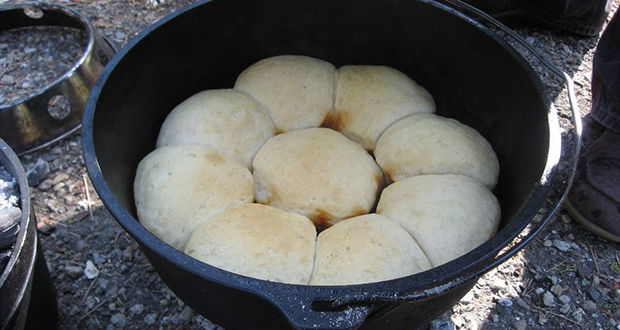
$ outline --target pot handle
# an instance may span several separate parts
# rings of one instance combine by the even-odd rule
[[[357,329],[364,321],[377,307],[372,302],[366,303],[341,304],[335,307],[332,300],[335,295],[331,290],[319,290],[321,293],[309,286],[294,286],[281,295],[277,294],[276,295],[270,294],[265,297],[271,301],[284,315],[292,328],[305,330],[314,329],[335,329],[344,330]],[[318,298],[317,295],[326,297],[324,299]],[[325,301],[324,305],[316,301]]]
[[[571,185],[574,175],[573,169],[562,175],[558,172],[551,185],[549,196],[558,201],[544,206],[534,219],[534,224],[526,235],[518,238],[505,250],[491,260],[468,273],[452,279],[446,287],[432,287],[402,294],[351,295],[343,296],[332,301],[332,307],[342,306],[350,304],[390,302],[398,302],[427,299],[445,293],[448,289],[466,284],[478,278],[501,264],[513,256],[533,240],[544,228],[561,207]],[[531,45],[517,33],[504,25],[489,15],[474,7],[459,0],[437,0],[464,14],[473,14],[476,18],[484,21],[508,35],[523,47],[561,80],[566,87],[569,106],[571,114],[570,121],[574,128],[561,135],[562,145],[566,144],[568,147],[562,149],[559,160],[565,162],[574,169],[578,159],[580,151],[581,131],[581,119],[572,79],[564,72],[551,63],[545,55]]]

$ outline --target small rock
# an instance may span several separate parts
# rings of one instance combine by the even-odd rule
[[[597,310],[597,307],[596,303],[590,300],[585,300],[583,304],[582,305],[583,309],[586,311],[592,312]]]
[[[560,311],[562,314],[566,314],[570,311],[571,307],[569,304],[565,304],[560,307]]]
[[[518,320],[514,322],[513,323],[513,328],[516,330],[525,330],[527,325],[527,323],[525,320],[521,319],[522,320]]]
[[[538,324],[543,325],[548,321],[547,318],[546,313],[542,312],[541,311],[538,315]]]
[[[84,269],[84,274],[87,278],[92,280],[92,279],[96,278],[99,274],[99,270],[96,267],[91,260],[87,260],[86,265]]]
[[[27,176],[28,182],[30,186],[35,187],[39,185],[42,181],[46,179],[50,172],[50,164],[41,158],[38,158],[35,164],[32,168],[27,171]]]
[[[548,278],[552,283],[554,285],[558,284],[561,281],[555,276],[549,276]]]
[[[112,315],[110,319],[111,324],[112,324],[118,327],[124,327],[126,323],[126,318],[124,314],[120,313],[115,313],[117,314]]]
[[[60,173],[54,177],[52,181],[52,185],[56,185],[60,183],[64,183],[70,178],[68,174],[64,173]]]
[[[63,188],[67,185],[63,182],[58,182],[60,183],[55,184],[52,189],[54,192],[58,192],[62,190],[63,190]]]
[[[145,316],[144,321],[147,325],[153,325],[157,320],[157,314],[155,313],[150,313]]]
[[[45,179],[39,184],[37,188],[42,191],[47,191],[53,186],[52,182],[53,181],[49,179]]]
[[[87,309],[87,310],[91,310],[95,305],[98,302],[95,297],[91,296],[87,296],[85,300],[85,305]]]
[[[143,313],[144,309],[144,305],[142,304],[136,304],[132,306],[131,306],[129,310],[131,313],[135,315],[139,315]]]
[[[527,303],[524,299],[518,297],[515,301],[519,306],[525,309],[529,309],[529,305]]]
[[[220,329],[220,327],[214,324],[209,320],[205,318],[201,315],[198,315],[194,317],[194,322],[203,329],[208,330],[213,330]]]
[[[79,266],[69,265],[64,267],[65,273],[70,277],[74,279],[76,279],[80,277],[83,273],[83,269]]]
[[[546,291],[543,296],[543,304],[548,307],[553,307],[555,304],[555,298],[553,294],[551,292],[547,291]]]
[[[593,286],[586,291],[589,298],[590,297],[594,302],[599,303],[601,299],[601,295]]]
[[[433,330],[454,330],[455,328],[455,324],[449,319],[437,319],[433,321],[432,320],[430,329]]]
[[[14,77],[14,76],[8,74],[4,74],[0,80],[0,84],[7,85],[14,85],[16,81]]]
[[[570,303],[571,300],[569,296],[565,295],[561,295],[559,298],[559,299],[562,303],[566,304]]]
[[[178,318],[182,323],[187,323],[191,321],[194,315],[194,311],[188,306],[185,306],[179,315]]]
[[[565,252],[571,249],[571,245],[569,242],[561,240],[555,239],[553,241],[553,245],[559,250]]]
[[[581,308],[577,308],[572,314],[573,319],[577,322],[580,323],[583,321],[583,316],[585,313],[585,311]]]
[[[547,239],[543,242],[543,246],[547,247],[551,247],[553,244],[553,242],[551,240]]]
[[[513,303],[511,299],[507,298],[502,298],[498,300],[498,304],[503,307],[507,307],[508,308],[513,306]]]
[[[108,309],[112,311],[116,310],[116,304],[114,303],[109,303],[108,305]]]
[[[535,293],[540,295],[541,294],[545,292],[545,290],[544,289],[539,287],[540,288],[536,288],[535,291]]]
[[[550,290],[554,295],[559,297],[563,292],[564,290],[561,285],[556,285],[558,284],[551,286]]]
[[[459,301],[464,304],[468,304],[472,302],[474,297],[474,290],[471,290]]]

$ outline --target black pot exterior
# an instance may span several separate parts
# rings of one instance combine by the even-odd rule
[[[36,221],[30,202],[30,192],[26,175],[20,161],[10,146],[0,139],[0,164],[16,178],[20,196],[20,207],[22,211],[22,217],[20,221],[20,230],[17,236],[11,257],[6,267],[0,275],[0,329],[13,329],[34,328],[38,325],[43,325],[47,330],[56,328],[57,314],[55,293],[37,236]],[[36,314],[36,318],[32,318],[33,314]]]
[[[162,278],[187,304],[214,322],[232,329],[257,328],[412,328],[423,325],[449,308],[465,294],[479,275],[478,271],[488,263],[521,232],[543,205],[556,172],[560,146],[557,120],[538,78],[526,62],[509,46],[481,25],[445,6],[429,0],[353,1],[215,0],[202,1],[175,13],[145,30],[117,54],[107,66],[92,91],[82,125],[85,161],[96,190],[114,217],[140,244]],[[502,207],[502,220],[498,234],[488,242],[463,257],[425,272],[396,280],[361,285],[325,287],[281,284],[253,279],[230,273],[202,263],[165,244],[143,228],[136,220],[132,186],[137,163],[152,150],[162,122],[172,107],[200,90],[232,87],[237,76],[243,69],[262,58],[283,54],[302,54],[329,61],[338,67],[347,64],[378,64],[391,66],[406,73],[432,93],[440,115],[454,118],[475,128],[490,141],[500,159],[501,173],[495,193]],[[557,207],[559,199],[551,202]]]

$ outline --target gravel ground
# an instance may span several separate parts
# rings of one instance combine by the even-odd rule
[[[103,207],[87,177],[81,154],[80,134],[76,134],[46,149],[22,157],[23,164],[30,172],[33,202],[40,234],[53,280],[57,289],[61,328],[128,328],[132,329],[167,328],[212,329],[216,327],[204,317],[197,315],[163,284],[135,243],[114,221]],[[600,239],[583,230],[562,209],[549,226],[520,253],[481,278],[472,290],[453,308],[431,324],[431,329],[620,329],[620,256],[617,245]],[[192,1],[164,1],[128,0],[73,1],[59,1],[85,14],[101,32],[120,47],[137,32],[164,15]],[[517,28],[518,32],[530,43],[547,54],[551,60],[574,79],[578,101],[584,116],[590,109],[590,82],[593,51],[599,38],[582,38],[557,32],[531,28]],[[566,105],[565,92],[556,83],[550,82],[550,93],[560,109]],[[612,12],[618,8],[620,0],[614,0]],[[16,76],[16,84],[24,83]]]

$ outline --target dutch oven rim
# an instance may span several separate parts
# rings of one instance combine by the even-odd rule
[[[209,265],[191,257],[165,243],[147,230],[122,205],[108,186],[100,169],[94,145],[93,124],[99,96],[116,67],[132,49],[153,32],[163,27],[170,21],[184,15],[195,8],[217,0],[200,0],[167,15],[144,29],[119,50],[104,68],[92,89],[86,107],[82,124],[83,151],[87,170],[95,188],[104,204],[118,223],[141,245],[149,248],[153,253],[188,272],[206,280],[228,287],[244,291],[266,299],[278,307],[291,322],[291,313],[297,314],[297,319],[301,312],[314,312],[307,304],[322,300],[330,301],[335,306],[355,302],[394,301],[425,299],[461,285],[481,275],[492,268],[487,264],[496,265],[494,258],[516,238],[528,226],[543,207],[545,200],[549,197],[552,185],[557,184],[557,167],[562,157],[568,157],[562,153],[562,142],[557,115],[545,92],[549,133],[549,147],[545,166],[539,181],[534,186],[514,218],[485,243],[464,255],[447,263],[413,275],[386,281],[353,285],[319,286],[281,283],[252,278],[237,274]],[[470,10],[472,8],[456,0],[417,0],[422,3],[433,6],[470,24],[480,32],[491,38],[512,55],[516,62],[530,77],[541,92],[543,83],[527,61],[508,43],[479,22],[445,3]],[[496,259],[505,260],[520,250],[541,230],[557,211],[566,193],[564,193],[554,206],[546,210],[524,243],[520,241],[516,249],[511,249]],[[578,145],[573,152],[569,171],[574,171],[574,153],[578,151]],[[576,132],[571,132],[579,138],[579,118],[576,116]],[[484,14],[474,8],[473,13],[487,19]],[[297,312],[285,304],[297,305]],[[571,101],[571,108],[574,118],[575,106]],[[492,19],[493,24],[503,25]],[[318,312],[325,318],[325,312]]]
[[[9,279],[14,269],[18,263],[23,260],[30,263],[27,268],[27,273],[24,277],[26,280],[16,296],[21,297],[28,288],[28,281],[32,275],[34,262],[34,252],[30,259],[27,257],[21,258],[22,254],[28,252],[23,250],[28,235],[33,235],[28,233],[31,225],[31,209],[30,190],[25,171],[22,164],[17,155],[9,145],[0,137],[0,159],[4,159],[8,161],[8,165],[0,161],[1,165],[15,177],[19,190],[19,202],[22,214],[19,224],[20,228],[13,246],[13,252],[2,273],[0,273],[0,291]],[[9,319],[16,311],[18,304],[15,303],[8,315]],[[31,250],[36,251],[36,238]],[[0,326],[4,320],[0,318]]]

